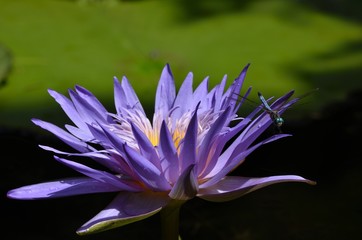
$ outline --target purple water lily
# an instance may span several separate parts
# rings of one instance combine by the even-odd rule
[[[274,176],[258,178],[231,176],[226,175],[244,162],[245,158],[258,147],[289,135],[279,133],[257,143],[254,141],[273,123],[269,114],[259,107],[245,117],[238,116],[237,111],[246,98],[238,98],[248,67],[247,65],[241,73],[225,91],[226,75],[217,86],[208,91],[208,77],[193,91],[193,74],[189,72],[176,95],[174,80],[170,67],[165,65],[156,91],[155,110],[152,123],[147,117],[135,92],[125,76],[121,82],[114,78],[114,95],[116,114],[109,113],[92,93],[77,85],[74,90],[69,90],[70,98],[50,89],[49,94],[59,103],[74,125],[66,125],[64,130],[50,123],[37,119],[32,120],[35,124],[52,133],[74,149],[74,153],[61,151],[48,146],[39,146],[44,149],[55,153],[54,158],[59,162],[79,172],[85,176],[42,183],[21,187],[8,192],[8,197],[16,199],[37,199],[61,197],[84,194],[106,192],[117,192],[116,197],[106,208],[78,229],[77,233],[82,235],[106,230],[144,219],[162,210],[196,197],[211,201],[219,202],[231,200],[268,185],[283,182],[297,182],[314,183],[302,177],[293,175]],[[287,102],[292,95],[291,91],[270,105],[282,112],[298,99]],[[76,157],[87,157],[104,166],[108,171],[94,169],[76,161]],[[250,87],[244,96],[250,93]]]

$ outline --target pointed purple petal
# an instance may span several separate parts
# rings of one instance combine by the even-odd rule
[[[70,125],[66,124],[65,126],[66,130],[70,133],[77,138],[78,138],[85,142],[89,142],[93,140],[94,138],[87,127],[86,128],[86,124],[84,128],[81,128],[83,129]]]
[[[126,96],[122,87],[119,81],[115,76],[114,79],[114,102],[117,114],[120,116],[124,115],[123,114],[123,109],[126,108],[127,110],[127,104],[128,104]]]
[[[74,105],[80,116],[86,123],[91,124],[95,122],[106,123],[109,117],[109,115],[103,112],[103,113],[97,111],[97,109],[84,99],[76,92],[72,91],[74,90],[69,90],[69,94]]]
[[[82,164],[78,163],[65,159],[54,156],[56,160],[73,169],[89,177],[104,183],[107,184],[111,185],[118,188],[121,192],[122,190],[129,191],[139,191],[140,187],[136,185],[132,182],[128,181],[104,171],[93,169]]]
[[[271,137],[256,144],[250,148],[243,151],[238,151],[238,154],[234,154],[225,162],[224,160],[221,164],[221,162],[217,162],[217,163],[213,169],[206,178],[211,178],[210,180],[201,185],[204,188],[211,186],[215,184],[223,178],[231,171],[238,166],[244,162],[246,157],[252,152],[256,149],[262,145],[290,135],[284,134],[279,134]]]
[[[193,90],[192,88],[193,80],[193,74],[190,72],[182,84],[178,92],[174,103],[173,106],[178,108],[173,111],[172,115],[174,119],[179,119],[182,115],[188,111],[190,111],[192,106],[191,106]]]
[[[179,161],[176,148],[175,147],[171,134],[165,122],[163,120],[160,131],[159,150],[161,162],[161,165],[166,178],[169,182],[174,183],[175,183],[180,173],[179,172]]]
[[[169,112],[175,99],[176,92],[174,83],[174,79],[169,65],[167,64],[164,68],[161,75],[160,80],[158,84],[156,95],[155,104],[155,112],[157,113],[159,112],[161,116],[162,116],[164,120],[165,118]]]
[[[186,131],[185,136],[182,143],[180,154],[181,172],[182,172],[191,165],[195,164],[196,160],[196,154],[198,127],[198,121],[197,114],[198,106],[197,106],[191,119]]]
[[[121,78],[123,79],[122,80],[121,84],[115,76],[114,79],[114,97],[115,105],[117,112],[118,115],[123,115],[127,113],[122,110],[125,109],[137,109],[145,115],[145,113],[141,104],[134,90],[126,77]]]
[[[54,134],[55,135],[65,143],[72,147],[73,148],[81,152],[86,152],[93,148],[91,147],[87,144],[82,141],[81,141],[62,129],[55,125],[38,119],[32,119],[32,122],[38,126]]]
[[[119,137],[116,133],[113,132],[105,126],[99,125],[98,125],[100,129],[97,128],[97,126],[90,126],[90,129],[92,132],[96,137],[96,139],[100,140],[102,144],[108,145],[112,147],[116,150],[121,154],[124,153],[124,149],[123,146],[125,143],[123,139]]]
[[[122,80],[121,85],[125,93],[128,105],[129,104],[129,109],[136,109],[143,113],[145,116],[145,113],[141,104],[141,103],[138,98],[137,95],[126,77],[123,77]]]
[[[120,164],[124,165],[125,166],[121,169],[129,174],[126,175],[128,175],[137,178],[138,180],[142,180],[138,177],[139,172],[135,171],[133,164],[128,159],[126,156],[125,149],[124,145],[126,144],[119,136],[107,128],[101,125],[98,126],[100,127],[102,131],[100,131],[100,129],[94,128],[90,130],[96,134],[97,138],[102,139],[102,145],[107,145],[111,148],[107,150],[110,151],[112,150],[113,154],[119,158]]]
[[[216,86],[215,87],[215,103],[213,109],[214,107],[214,112],[217,112],[221,110],[222,108],[222,103],[223,93],[225,88],[227,77],[227,75],[225,75],[222,80],[221,83]]]
[[[115,134],[108,130],[107,130],[108,132],[107,133],[105,129],[107,128],[102,128],[102,126],[101,125],[93,124],[91,125],[87,124],[87,126],[93,137],[92,142],[95,143],[99,144],[105,148],[105,149],[114,147],[114,142],[111,141],[108,133],[109,132],[113,134],[113,135]],[[119,139],[117,140],[121,141],[121,139],[116,137],[114,138]],[[114,148],[118,150],[120,149]]]
[[[118,227],[123,226],[130,223],[142,220],[151,216],[155,214],[161,210],[165,206],[166,206],[170,199],[166,196],[160,193],[144,192],[136,193],[122,192],[103,210],[77,230],[78,235],[84,235],[103,231]]]
[[[206,96],[208,93],[208,91],[209,77],[206,77],[199,85],[196,89],[193,94],[193,106],[190,107],[195,108],[198,103],[204,101]]]
[[[257,178],[240,177],[232,176],[226,177],[214,185],[207,188],[200,188],[199,192],[197,196],[208,201],[221,202],[232,200],[241,197],[241,196],[272,184],[286,182],[302,182],[310,184],[315,184],[314,182],[306,179],[299,176],[293,175],[285,175],[283,176],[276,176]]]
[[[272,121],[268,113],[263,113],[250,123],[247,127],[232,143],[222,154],[217,161],[217,165],[214,170],[223,168],[223,167],[230,159],[234,158],[236,152],[240,153],[244,149],[245,149],[253,143],[257,137],[259,137],[272,122]],[[275,101],[273,107],[278,107],[282,106],[285,102],[293,94],[293,90],[282,97]],[[258,112],[260,108],[256,108],[246,119],[240,123],[240,126],[237,125],[238,128],[241,127],[241,129],[245,127],[244,121],[247,119],[246,123],[248,123],[253,116]],[[237,148],[239,149],[238,151],[234,150]]]
[[[216,103],[215,102],[215,96],[216,92],[214,91],[217,89],[213,88],[207,93],[205,97],[201,99],[200,104],[200,109],[202,109],[202,111],[208,111],[214,108]]]
[[[50,151],[59,154],[70,156],[77,156],[88,157],[92,159],[115,172],[119,173],[123,173],[125,171],[120,171],[122,170],[122,166],[119,161],[115,161],[115,159],[104,153],[108,153],[105,150],[96,152],[77,153],[73,153],[61,151],[48,146],[40,145],[38,146],[46,151]]]
[[[79,115],[73,103],[73,102],[63,95],[53,90],[49,89],[48,92],[56,101],[60,105],[63,110],[67,115],[73,122],[75,124],[80,128],[83,129],[87,129],[86,125],[84,121]]]
[[[226,143],[232,139],[237,134],[248,125],[248,124],[258,111],[259,110],[255,110],[236,125],[220,135],[217,140],[217,142],[212,143],[212,146],[213,154],[211,158],[208,162],[206,168],[202,172],[201,176],[198,176],[202,178],[210,174],[210,170],[211,172],[215,167],[215,165],[224,166],[228,161],[231,155],[234,150],[240,143],[243,139],[239,137],[235,140],[225,149]]]
[[[196,196],[197,193],[199,189],[198,187],[198,183],[196,175],[196,166],[194,165],[190,165],[180,176],[169,194],[169,195],[172,199],[183,200],[188,200]]]
[[[230,111],[230,107],[228,107],[217,119],[213,124],[208,131],[201,144],[198,151],[198,163],[199,169],[197,170],[201,172],[197,173],[199,174],[207,169],[204,168],[211,163],[207,162],[211,160],[212,159],[207,156],[214,153],[211,151],[211,148],[215,139],[225,125],[228,119]],[[213,163],[210,165],[214,165]]]
[[[251,64],[247,64],[244,68],[240,74],[234,81],[232,84],[227,90],[225,94],[226,98],[226,100],[224,103],[225,105],[221,108],[226,108],[227,106],[231,106],[233,110],[234,114],[237,110],[236,105],[237,100],[237,96],[239,96],[246,74],[247,71],[250,65]]]
[[[170,190],[171,187],[163,175],[163,173],[147,159],[137,152],[137,151],[126,145],[124,145],[125,152],[129,163],[133,168],[136,174],[145,185],[149,188],[156,191],[165,191]]]
[[[127,175],[137,179],[140,180],[135,172],[133,168],[134,168],[132,164],[130,163],[126,157],[124,146],[126,144],[124,140],[120,138],[117,134],[113,132],[104,126],[99,125],[99,129],[98,127],[90,128],[93,133],[97,139],[100,139],[100,143],[111,155],[122,167],[121,169],[123,173]]]
[[[90,106],[92,107],[93,112],[96,112],[101,116],[108,122],[112,123],[113,121],[113,119],[107,114],[108,112],[105,108],[99,101],[91,92],[84,88],[80,86],[76,86],[75,88],[77,93],[82,100]]]
[[[95,180],[96,179],[81,177],[83,178],[73,178],[63,179],[55,181],[30,185],[11,190],[8,192],[7,196],[14,199],[29,200],[47,198],[54,198],[71,196],[76,195],[105,192],[111,192],[120,191],[119,188],[109,184]]]
[[[144,157],[160,170],[161,170],[161,167],[159,158],[156,152],[154,147],[146,135],[136,126],[132,123],[131,122],[132,131],[135,138],[138,144],[140,151],[143,156]]]

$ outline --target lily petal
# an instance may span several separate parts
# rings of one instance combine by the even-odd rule
[[[195,90],[193,94],[193,106],[191,106],[191,108],[195,108],[197,104],[201,101],[202,102],[205,98],[208,93],[209,77],[206,77],[199,85]],[[200,106],[201,108],[204,106]],[[202,109],[203,111],[205,110],[203,109]],[[204,109],[207,110],[209,109]]]
[[[234,150],[240,143],[243,139],[238,138],[229,145],[226,150],[224,148],[229,141],[238,133],[248,125],[248,124],[258,111],[259,110],[255,110],[235,126],[229,129],[218,137],[216,141],[212,144],[212,148],[213,152],[212,156],[202,173],[201,177],[205,178],[204,177],[208,175],[211,176],[214,174],[210,173],[213,169],[217,169],[219,168],[214,166],[224,166],[228,161],[231,155]]]
[[[48,93],[53,97],[67,115],[73,122],[75,124],[80,128],[83,129],[87,129],[84,121],[80,116],[75,107],[72,101],[63,95],[53,90],[49,89],[48,88]]]
[[[80,178],[72,178],[62,179],[55,181],[37,184],[30,185],[11,190],[6,194],[9,198],[25,200],[41,199],[46,198],[54,198],[71,196],[76,195],[105,192],[111,192],[120,191],[120,189],[114,186],[91,178],[82,177]]]
[[[132,166],[134,171],[140,180],[149,188],[156,191],[165,191],[170,190],[171,187],[165,178],[162,172],[147,159],[135,150],[128,146],[124,144],[124,151],[128,160],[128,163]]]
[[[196,171],[196,166],[194,165],[190,165],[179,177],[177,181],[173,187],[169,195],[172,199],[183,200],[188,200],[196,196],[197,193],[199,188],[195,171]]]
[[[192,101],[193,88],[192,90],[193,78],[193,74],[190,72],[185,79],[180,88],[178,92],[175,100],[173,106],[178,108],[172,112],[172,116],[175,120],[180,118],[184,113],[190,110],[191,110],[191,106],[190,102]]]
[[[91,158],[102,165],[116,172],[120,172],[123,166],[119,162],[105,154],[107,152],[106,150],[102,150],[94,152],[77,153],[73,153],[61,151],[51,147],[42,145],[39,145],[39,147],[47,151],[50,151],[59,154],[70,156],[74,156],[89,157]]]
[[[160,113],[163,118],[164,119],[165,119],[169,111],[172,107],[175,97],[176,93],[174,79],[169,65],[167,64],[164,68],[161,74],[160,81],[159,81],[156,93],[155,106],[155,112],[156,112]]]
[[[215,91],[215,97],[214,112],[218,112],[222,109],[222,105],[223,101],[222,100],[227,78],[227,75],[224,75],[224,76],[220,84],[219,84],[214,87]]]
[[[82,152],[87,152],[94,149],[92,147],[70,134],[57,126],[51,123],[47,122],[37,119],[32,119],[32,122],[42,128],[54,134],[55,135],[64,142],[76,150]]]
[[[195,110],[188,126],[182,144],[180,156],[181,169],[181,173],[182,172],[191,165],[196,163],[196,147],[197,143],[198,123],[197,113],[199,104]]]
[[[264,144],[269,143],[278,139],[289,136],[291,136],[287,134],[276,134],[278,135],[271,136],[271,137],[260,142],[249,148],[244,151],[238,151],[238,154],[234,154],[226,161],[228,162],[223,162],[223,165],[217,163],[213,169],[206,178],[211,178],[210,180],[202,184],[201,186],[205,188],[206,187],[212,186],[225,177],[225,175],[244,162],[245,158],[252,152],[259,147]],[[236,150],[233,151],[236,152]]]
[[[203,140],[203,141],[199,148],[198,163],[199,168],[198,171],[200,171],[198,175],[202,172],[206,171],[209,169],[204,169],[209,165],[211,158],[207,157],[210,155],[212,156],[215,155],[212,151],[211,153],[211,148],[216,137],[220,132],[221,130],[225,125],[228,119],[230,111],[230,110],[229,106],[218,118],[210,128],[207,133]],[[215,164],[210,164],[213,165]]]
[[[97,109],[84,99],[76,92],[72,90],[69,90],[69,94],[72,101],[76,109],[81,117],[86,123],[91,124],[95,122],[106,123],[107,123],[107,120],[110,116],[107,114],[103,112],[103,113],[98,112]]]
[[[84,88],[78,85],[76,87],[75,85],[76,92],[82,100],[92,107],[93,112],[96,112],[109,123],[113,123],[113,119],[107,114],[108,112],[105,108],[99,101],[91,92]]]
[[[141,104],[134,90],[130,84],[127,78],[125,77],[122,78],[122,82],[120,84],[116,77],[114,77],[114,99],[116,110],[118,115],[124,115],[127,113],[123,111],[125,110],[132,109],[137,109],[145,115],[145,113]]]
[[[123,179],[104,171],[93,169],[82,164],[78,163],[65,159],[54,156],[54,158],[58,161],[71,168],[87,176],[104,183],[109,184],[119,189],[119,191],[125,190],[128,191],[139,191],[140,187],[131,182],[127,181],[124,181]]]
[[[94,138],[90,132],[86,124],[85,127],[86,128],[80,128],[70,125],[66,124],[65,126],[66,130],[70,133],[77,138],[78,138],[85,142],[91,142],[95,139]]]
[[[200,188],[199,192],[197,196],[201,198],[209,201],[218,202],[222,202],[232,200],[241,197],[241,196],[272,184],[286,182],[302,182],[310,184],[315,184],[315,182],[311,181],[299,176],[293,175],[285,175],[281,176],[275,176],[258,178],[238,177],[234,176],[230,176],[226,177],[214,185],[206,188]]]
[[[161,125],[160,134],[160,140],[159,149],[161,165],[166,178],[169,182],[174,183],[176,182],[177,178],[179,175],[179,161],[176,148],[175,147],[171,134],[165,122],[163,121]]]
[[[132,131],[135,138],[138,144],[141,154],[149,161],[160,170],[161,170],[161,166],[160,163],[159,158],[154,147],[146,135],[136,126],[131,122]]]
[[[83,235],[95,233],[126,225],[127,224],[142,220],[151,216],[155,214],[161,210],[170,200],[168,196],[160,193],[146,192],[134,193],[124,192],[120,192],[117,196],[107,207],[86,223],[80,228],[76,231],[79,235]]]
[[[227,90],[225,94],[226,98],[226,101],[223,103],[227,105],[222,107],[225,108],[228,106],[232,107],[234,114],[238,109],[236,106],[237,99],[236,96],[238,96],[240,92],[242,86],[246,75],[246,73],[250,65],[251,64],[247,64],[242,71],[239,76],[238,76]]]
[[[256,109],[241,121],[235,126],[230,129],[223,137],[224,137],[223,141],[228,141],[235,136],[241,131],[248,126],[252,119],[257,113],[260,109]],[[215,156],[219,159],[215,162],[219,165],[224,165],[230,157],[234,150],[240,143],[244,141],[243,137],[244,135],[242,132],[228,147],[221,155],[217,154]]]

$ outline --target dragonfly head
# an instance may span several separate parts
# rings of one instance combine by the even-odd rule
[[[284,119],[280,117],[276,117],[275,119],[274,117],[274,123],[277,127],[281,127],[283,125],[284,121]]]

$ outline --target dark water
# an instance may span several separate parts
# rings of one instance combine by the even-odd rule
[[[224,203],[212,203],[197,199],[188,202],[182,208],[180,230],[184,240],[195,239],[238,240],[336,240],[346,239],[353,240],[362,239],[362,159],[361,155],[362,113],[362,91],[357,91],[350,94],[346,101],[334,103],[327,107],[316,117],[309,117],[293,122],[289,121],[283,128],[284,132],[293,134],[293,136],[264,146],[251,155],[233,174],[252,176],[263,176],[283,174],[297,174],[317,182],[316,186],[299,183],[286,183],[274,185],[254,192],[236,200]],[[18,129],[1,129],[0,138],[2,153],[1,215],[3,222],[1,226],[2,239],[52,240],[77,239],[118,239],[159,239],[160,231],[159,215],[110,231],[89,236],[80,237],[76,235],[75,230],[106,206],[115,194],[100,194],[49,200],[23,201],[6,199],[5,195],[8,190],[17,187],[59,178],[74,176],[76,173],[54,161],[51,154],[38,148],[38,144],[54,146],[60,142],[52,136]]]

